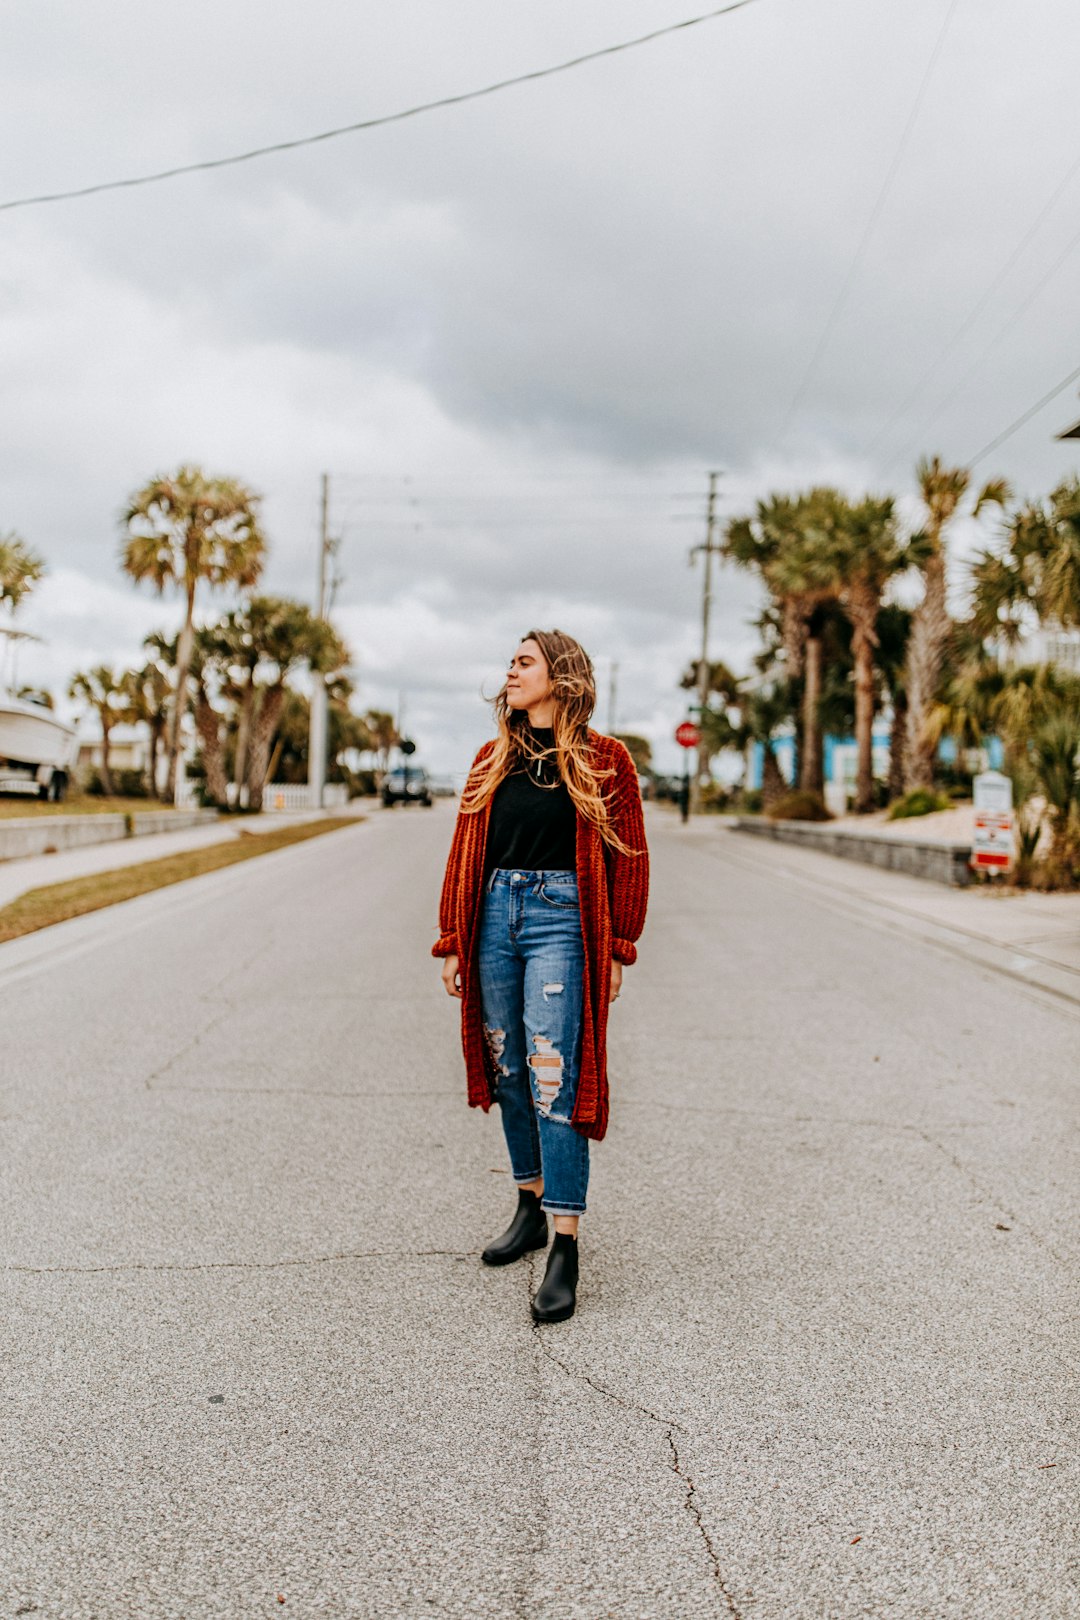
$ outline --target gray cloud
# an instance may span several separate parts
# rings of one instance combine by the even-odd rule
[[[959,5],[918,122],[828,349],[786,438],[779,430],[870,215],[945,12],[945,0],[915,0],[901,8],[763,0],[738,15],[630,55],[459,110],[237,170],[0,220],[0,417],[5,449],[0,528],[16,527],[49,556],[55,578],[30,612],[52,645],[26,657],[59,685],[97,633],[118,658],[170,610],[128,590],[116,572],[116,517],[126,492],[155,471],[189,457],[244,476],[264,491],[273,549],[269,588],[311,591],[319,470],[334,469],[334,523],[344,528],[342,616],[356,647],[364,701],[394,706],[401,691],[435,761],[453,764],[477,726],[476,689],[534,619],[577,627],[601,664],[620,663],[620,713],[662,736],[682,711],[674,681],[695,647],[699,580],[685,564],[708,465],[726,466],[729,511],[770,487],[819,479],[903,489],[919,449],[966,457],[1063,374],[1079,339],[1070,260],[933,425],[937,405],[1071,237],[1079,177],[965,340],[878,450],[873,439],[975,303],[1080,149],[1072,70],[1080,17],[1062,0],[1023,13],[999,0]],[[371,13],[339,0],[318,6],[199,0],[177,13],[134,5],[12,8],[0,71],[0,196],[186,161],[378,112],[526,69],[675,19],[670,2],[506,5],[412,0]],[[1029,489],[1045,488],[1074,463],[1050,433],[1077,413],[1067,395],[1006,445],[993,464]],[[717,653],[746,657],[755,595],[748,581],[724,577],[717,608]],[[57,590],[80,594],[96,602],[90,619],[59,611]],[[414,486],[364,481],[412,473]]]

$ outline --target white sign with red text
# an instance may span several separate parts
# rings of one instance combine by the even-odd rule
[[[1014,818],[1011,780],[1001,772],[989,771],[976,776],[973,784],[975,820],[971,865],[978,870],[1007,871],[1013,863],[1015,856]]]

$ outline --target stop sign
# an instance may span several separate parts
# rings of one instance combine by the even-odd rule
[[[701,735],[699,727],[691,721],[684,721],[677,728],[674,735],[678,744],[684,748],[690,749],[698,746],[701,740]]]

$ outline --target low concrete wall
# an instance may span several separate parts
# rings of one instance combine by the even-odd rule
[[[969,862],[971,852],[969,844],[892,837],[880,832],[833,828],[826,823],[739,817],[733,822],[738,831],[818,850],[830,854],[952,886],[967,886],[971,881]]]
[[[215,819],[218,812],[211,810],[174,811],[151,810],[126,814],[44,815],[0,820],[0,860],[14,859],[122,840],[128,837],[186,830]]]

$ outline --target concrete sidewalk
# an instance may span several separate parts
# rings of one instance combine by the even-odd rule
[[[794,884],[816,890],[834,908],[876,913],[899,930],[1074,1001],[1080,1002],[1080,895],[998,890],[980,887],[958,889],[792,845],[743,840],[727,822],[705,818],[683,828],[683,836],[705,845],[722,839],[725,860],[744,862],[748,869],[783,874]]]
[[[366,813],[347,807],[332,811],[273,812],[262,816],[222,817],[214,822],[195,828],[94,845],[53,854],[0,862],[0,908],[33,889],[99,873],[110,872],[232,840],[242,835],[260,835],[286,825],[292,825],[328,816]],[[358,806],[368,801],[354,801]]]

